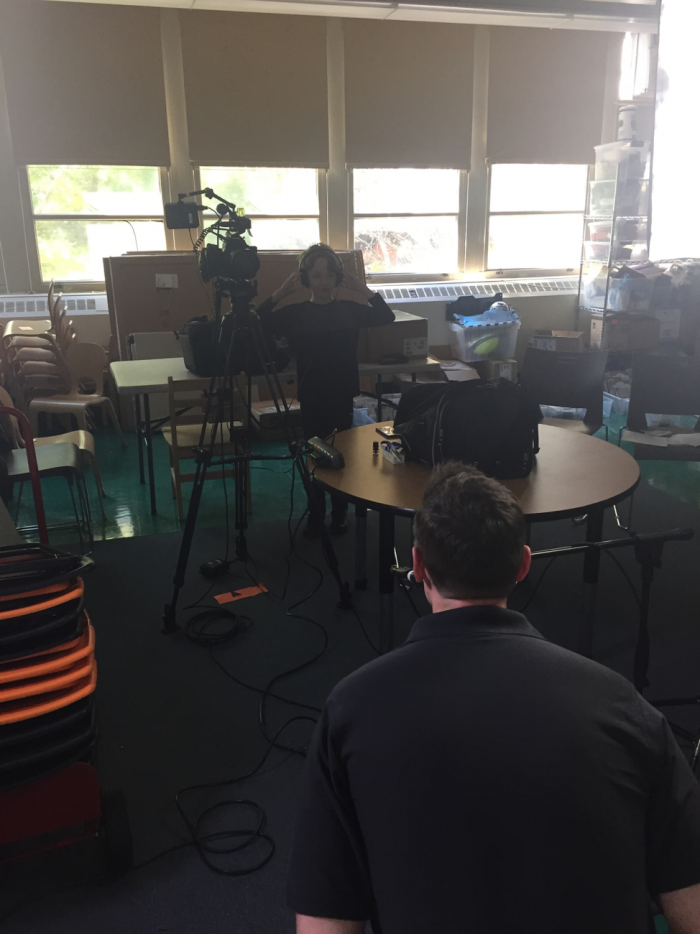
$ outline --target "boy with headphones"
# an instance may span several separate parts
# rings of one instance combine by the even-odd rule
[[[298,273],[291,275],[280,288],[257,309],[264,325],[285,338],[296,355],[298,390],[304,436],[327,438],[335,432],[352,427],[353,397],[359,393],[357,347],[360,328],[386,325],[394,321],[394,313],[382,298],[354,277],[344,272],[341,259],[328,245],[316,243],[300,256]],[[338,535],[346,533],[347,502],[339,497],[332,497],[330,533]],[[311,300],[288,305],[276,311],[275,306],[284,298],[303,288],[311,288]],[[335,298],[340,283],[357,293],[358,301]],[[316,538],[322,530],[311,514],[303,535]],[[321,514],[325,516],[325,495],[320,493]]]

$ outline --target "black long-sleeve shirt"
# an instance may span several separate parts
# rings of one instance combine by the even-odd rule
[[[267,299],[257,310],[264,326],[270,328],[278,335],[285,337],[297,360],[298,397],[303,406],[304,401],[322,395],[350,401],[359,391],[357,348],[360,328],[386,325],[394,322],[394,313],[381,296],[374,294],[367,305],[348,300],[334,300],[323,305],[309,301],[289,305],[275,311],[272,298]]]

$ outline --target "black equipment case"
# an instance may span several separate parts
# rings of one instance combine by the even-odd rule
[[[394,430],[402,439],[408,460],[418,460],[431,466],[449,460],[461,461],[473,465],[489,476],[499,479],[525,478],[531,472],[538,449],[538,425],[542,418],[539,406],[531,402],[522,387],[504,379],[487,381],[479,379],[433,385],[422,385],[411,388],[402,395],[395,417]]]

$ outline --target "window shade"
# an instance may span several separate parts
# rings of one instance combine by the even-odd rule
[[[159,10],[147,8],[98,4],[8,0],[0,5],[0,43],[15,160],[17,164],[68,164],[169,165],[169,155],[161,47]]]
[[[601,142],[609,33],[517,27],[491,27],[490,47],[488,133],[487,154],[491,163],[563,163],[588,164],[594,160],[593,147]]]
[[[352,19],[344,20],[346,103],[346,156],[348,164],[372,167],[397,166],[468,168],[470,159],[472,106],[474,29],[470,26]]]
[[[190,156],[194,164],[215,165],[324,167],[328,163],[326,48],[325,20],[320,17],[209,11],[191,11],[180,13],[188,120]]]

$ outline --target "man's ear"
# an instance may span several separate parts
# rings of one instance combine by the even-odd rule
[[[515,579],[518,583],[524,580],[529,573],[531,565],[532,555],[530,547],[525,544],[523,551],[523,555],[520,568]]]
[[[425,581],[428,576],[425,567],[422,556],[414,544],[412,551],[414,578],[418,583]]]

